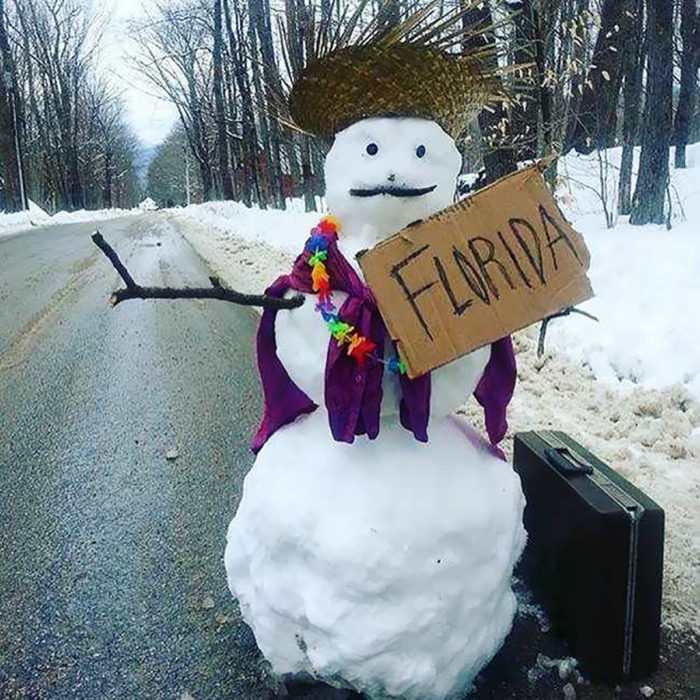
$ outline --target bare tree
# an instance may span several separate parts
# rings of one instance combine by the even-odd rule
[[[239,188],[243,202],[248,205],[255,201],[262,203],[262,195],[259,184],[257,149],[258,139],[251,84],[244,48],[244,21],[240,3],[234,3],[235,17],[231,13],[229,0],[223,0],[228,40],[228,56],[233,65],[233,75],[240,105],[238,110],[241,122],[240,157],[241,182]]]
[[[601,24],[593,55],[592,64],[583,85],[582,97],[574,117],[574,127],[570,142],[565,147],[565,152],[574,147],[579,153],[589,154],[595,149],[601,149],[614,144],[619,93],[622,82],[624,49],[634,27],[634,0],[604,0],[601,12]]]
[[[213,75],[216,118],[217,140],[219,171],[223,198],[229,200],[234,198],[233,186],[231,176],[230,167],[229,146],[227,134],[226,116],[224,102],[222,57],[223,53],[223,28],[221,0],[214,0]]]
[[[103,30],[103,18],[88,11],[86,4],[78,0],[6,0],[3,15],[6,42],[4,55],[11,51],[14,72],[13,93],[17,108],[16,136],[17,150],[31,175],[27,188],[30,197],[48,209],[108,206],[117,201],[132,206],[138,194],[134,166],[136,141],[125,126],[123,112],[116,95],[99,76],[97,57]]]
[[[249,0],[251,31],[254,29],[261,60],[264,85],[258,89],[259,99],[264,97],[268,107],[273,104],[277,96],[281,94],[279,70],[274,48],[269,0]],[[282,153],[281,129],[277,120],[273,118],[268,120],[266,137],[264,141],[265,160],[266,168],[269,174],[268,183],[273,196],[273,201],[278,208],[284,209],[286,205],[283,192],[281,159]]]
[[[206,16],[197,0],[185,0],[174,4],[157,2],[143,21],[131,25],[139,41],[139,52],[131,57],[135,67],[175,105],[183,125],[192,154],[197,162],[202,184],[202,198],[207,202],[214,195],[214,184],[212,163],[214,154],[212,126],[214,110],[211,100],[213,71],[211,57],[213,40]]]
[[[509,116],[503,103],[498,103],[481,111],[478,117],[479,126],[484,144],[483,159],[486,184],[517,170],[516,151],[512,148]],[[495,44],[496,38],[493,29],[493,19],[489,5],[485,2],[466,11],[463,18],[464,28],[475,31],[464,49],[472,49]],[[488,59],[494,69],[498,59],[496,53]]]

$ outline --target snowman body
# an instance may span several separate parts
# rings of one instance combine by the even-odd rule
[[[277,354],[293,381],[319,406],[317,410],[276,431],[264,445],[245,481],[242,500],[228,531],[225,560],[229,586],[264,655],[278,674],[307,673],[341,687],[352,687],[372,697],[441,698],[459,695],[500,647],[511,626],[516,604],[510,585],[511,572],[526,540],[522,524],[523,499],[519,481],[511,467],[466,439],[453,412],[473,393],[488,361],[491,348],[482,348],[432,373],[429,443],[419,443],[399,424],[399,378],[385,371],[379,435],[374,441],[360,435],[352,445],[333,441],[324,404],[324,373],[330,335],[309,297],[303,307],[276,315]],[[406,119],[364,119],[338,134],[326,161],[327,203],[341,224],[337,247],[356,268],[355,256],[402,228],[451,204],[461,160],[451,138],[434,121]],[[333,300],[340,308],[344,294],[335,291]]]

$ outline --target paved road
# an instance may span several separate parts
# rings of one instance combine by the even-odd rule
[[[145,698],[254,700],[279,696],[247,627],[242,622],[226,588],[222,559],[225,529],[239,499],[243,478],[252,462],[247,445],[261,406],[252,357],[253,315],[223,301],[130,301],[110,310],[105,301],[117,283],[116,274],[89,240],[90,224],[48,228],[0,240],[0,698],[49,698],[53,699]],[[104,223],[100,227],[140,282],[155,284],[202,284],[210,271],[162,213]],[[566,656],[562,642],[542,631],[535,617],[520,618],[504,648],[480,679],[471,700],[562,699],[565,680],[536,666],[537,653]],[[662,668],[649,682],[659,698],[700,698],[697,640],[665,633]],[[578,699],[638,698],[638,681],[615,692],[612,686],[575,686]],[[296,698],[330,699],[331,690],[318,685],[289,688]],[[175,461],[165,459],[171,447],[180,453]]]
[[[226,588],[222,559],[226,526],[235,510],[243,479],[252,462],[247,446],[260,407],[257,380],[252,361],[253,316],[247,311],[222,302],[174,301],[130,301],[110,310],[105,301],[117,282],[116,274],[89,239],[90,224],[40,230],[0,241],[0,697],[99,698],[178,698],[187,691],[195,698],[268,698],[269,694],[253,636],[239,620]],[[207,283],[207,268],[186,242],[156,215],[103,223],[100,229],[122,256],[137,280],[158,284]],[[166,460],[166,451],[175,446],[180,454],[174,462]]]

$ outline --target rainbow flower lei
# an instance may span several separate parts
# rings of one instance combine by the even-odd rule
[[[328,237],[336,234],[339,228],[339,222],[333,216],[326,216],[312,229],[304,249],[310,253],[308,263],[311,268],[312,289],[317,295],[318,301],[314,309],[319,311],[333,338],[337,340],[339,346],[347,345],[347,354],[360,364],[371,358],[384,364],[395,374],[406,374],[405,364],[396,355],[385,361],[375,354],[377,347],[373,341],[357,333],[354,327],[340,319],[337,308],[333,302],[331,281],[325,264],[328,254]]]

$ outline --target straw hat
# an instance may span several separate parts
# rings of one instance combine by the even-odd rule
[[[406,116],[424,117],[436,121],[454,138],[458,137],[489,100],[492,92],[478,62],[425,47],[403,43],[388,47],[373,46],[342,49],[308,66],[294,86],[289,97],[290,114],[301,129],[322,137],[329,137],[360,119],[381,116],[389,117]]]
[[[286,101],[288,123],[301,131],[327,138],[360,119],[371,117],[423,117],[437,121],[454,139],[462,134],[470,122],[488,102],[506,99],[501,79],[505,71],[498,68],[496,43],[483,41],[483,26],[476,31],[462,27],[462,17],[473,6],[430,20],[428,15],[435,10],[433,5],[411,15],[397,26],[383,32],[381,13],[358,37],[352,38],[358,16],[351,17],[344,31],[337,31],[331,40],[323,40],[329,34],[329,27],[311,25],[310,31],[319,30],[314,38],[306,43],[305,65],[294,65],[288,58],[298,53],[299,46],[291,47],[289,41],[296,41],[291,26],[283,34],[286,63],[293,80]],[[452,49],[471,45],[475,48],[457,53]]]

